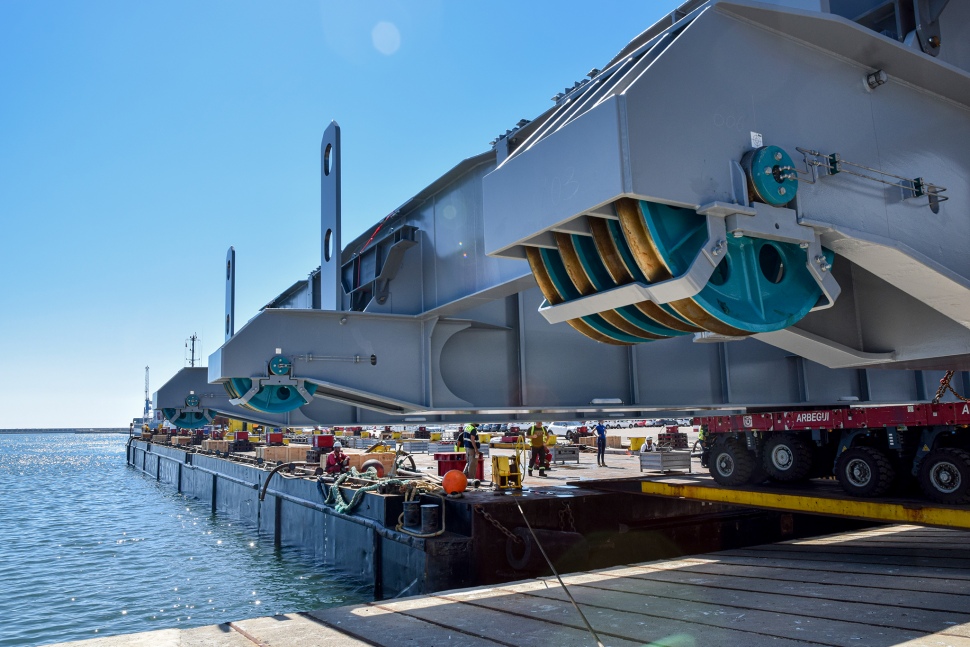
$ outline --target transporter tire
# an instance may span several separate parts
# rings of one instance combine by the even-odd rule
[[[771,479],[764,467],[762,462],[755,457],[754,466],[747,482],[751,485],[759,485],[771,482]]]
[[[878,449],[871,447],[862,446],[852,448],[844,452],[839,459],[836,468],[836,476],[843,490],[852,496],[863,497],[877,497],[886,493],[892,485],[895,475],[895,470],[886,455]]]
[[[757,467],[754,455],[748,451],[744,443],[734,438],[730,439],[720,440],[713,445],[708,461],[709,471],[717,484],[730,486],[748,484]]]
[[[934,501],[947,504],[960,504],[970,502],[970,452],[956,448],[941,448],[930,451],[921,461],[919,473],[919,480],[921,488],[925,496]]]
[[[772,479],[782,482],[790,482],[799,481],[807,478],[812,468],[812,448],[803,438],[790,434],[778,434],[769,438],[765,444],[763,452],[763,468]]]

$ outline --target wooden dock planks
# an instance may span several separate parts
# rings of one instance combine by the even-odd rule
[[[748,647],[809,645],[875,647],[970,647],[970,532],[910,526],[887,526],[864,531],[568,575],[563,580],[606,646],[653,645],[671,647],[736,646]],[[595,643],[555,578],[543,578],[488,588],[480,588],[233,623],[259,644],[287,647],[291,645],[401,645],[538,646],[572,647]],[[115,647],[130,643],[99,639],[98,647]]]

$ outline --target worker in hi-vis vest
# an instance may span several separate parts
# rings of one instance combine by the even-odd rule
[[[530,428],[528,434],[530,441],[531,451],[528,469],[528,475],[532,477],[534,468],[538,468],[540,477],[544,477],[548,465],[546,443],[547,445],[547,433],[542,422],[534,422]]]
[[[469,423],[465,425],[463,434],[466,457],[466,464],[464,472],[468,479],[473,479],[477,478],[477,468],[479,460],[479,442],[477,429],[479,423]]]

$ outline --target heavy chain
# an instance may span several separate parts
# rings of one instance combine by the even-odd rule
[[[937,404],[946,391],[950,392],[959,400],[966,402],[970,402],[970,398],[962,396],[956,392],[950,383],[955,371],[949,369],[940,381],[940,385],[932,401],[933,404]]]
[[[565,531],[567,529],[572,532],[576,532],[575,522],[570,505],[571,504],[565,503],[564,508],[559,511],[560,526],[560,530]]]
[[[474,508],[477,512],[481,513],[485,519],[506,536],[510,540],[514,543],[519,544],[523,543],[523,539],[514,534],[501,523],[486,511],[482,505],[475,505]]]

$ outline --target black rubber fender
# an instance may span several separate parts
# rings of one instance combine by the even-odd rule
[[[589,555],[589,548],[587,540],[581,533],[541,529],[535,529],[533,533],[558,571],[581,570],[586,568]],[[522,540],[521,545],[509,538],[506,541],[506,554],[507,562],[514,570],[532,572],[548,572],[548,565],[528,528],[519,527],[511,530],[512,534]]]

